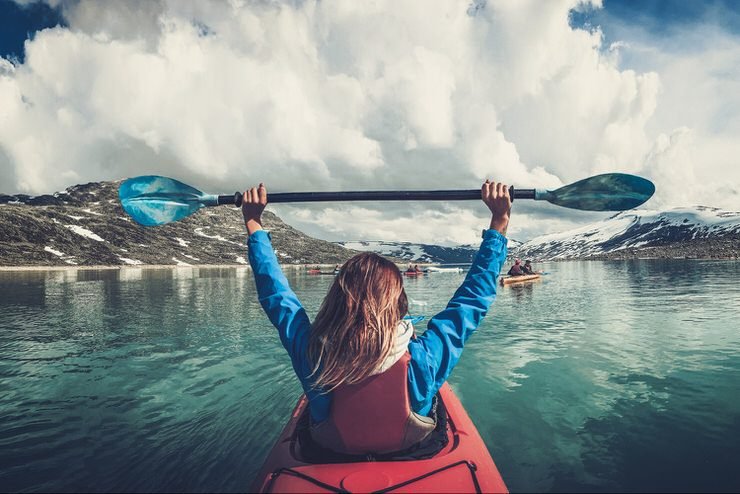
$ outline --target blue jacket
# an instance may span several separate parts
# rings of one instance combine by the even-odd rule
[[[429,415],[433,397],[446,380],[461,356],[464,344],[480,323],[496,296],[496,281],[506,257],[507,239],[495,230],[486,230],[479,251],[463,283],[454,294],[447,307],[430,320],[424,333],[410,342],[408,348],[411,358],[408,370],[409,395],[412,409],[422,415]],[[317,423],[329,418],[331,395],[312,388],[309,378],[311,367],[307,357],[308,340],[311,324],[305,310],[290,286],[278,263],[267,232],[260,230],[251,235],[248,240],[249,258],[254,274],[260,303],[274,326],[278,329],[280,338],[291,359],[293,367],[309,400],[312,419]]]

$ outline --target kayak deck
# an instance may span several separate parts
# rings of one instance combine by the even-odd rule
[[[542,277],[538,274],[534,274],[532,275],[510,276],[504,276],[500,277],[500,285],[508,285],[517,283],[537,281]]]
[[[449,386],[446,382],[438,393],[448,412],[448,444],[432,458],[421,460],[397,461],[381,461],[323,464],[306,463],[300,456],[300,448],[295,431],[297,422],[307,405],[305,396],[301,397],[289,421],[269,455],[250,489],[254,492],[448,492],[508,492],[502,477],[475,427]]]

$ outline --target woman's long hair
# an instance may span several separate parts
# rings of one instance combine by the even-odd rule
[[[329,392],[341,385],[358,383],[370,375],[382,364],[393,348],[398,324],[408,311],[408,304],[400,271],[393,263],[376,254],[366,252],[357,255],[346,262],[332,285],[313,323],[308,343],[307,356],[313,367],[312,381],[314,386]]]

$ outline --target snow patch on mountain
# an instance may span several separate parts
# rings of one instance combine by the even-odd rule
[[[242,245],[238,242],[235,242],[227,239],[222,236],[217,234],[215,235],[209,235],[203,232],[204,229],[210,227],[202,227],[196,228],[194,230],[195,235],[210,239],[216,240],[237,245]],[[212,214],[208,216],[213,216]]]
[[[45,246],[44,249],[47,252],[49,252],[59,257],[64,257],[64,253],[63,253],[60,251],[56,250],[49,246]]]
[[[121,260],[124,264],[131,265],[142,265],[143,263],[142,261],[128,258],[122,257],[119,256],[119,260]]]
[[[64,225],[75,233],[84,237],[100,242],[104,242],[105,240],[93,232],[85,228],[81,227],[77,225]]]

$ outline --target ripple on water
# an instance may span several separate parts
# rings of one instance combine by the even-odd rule
[[[135,278],[89,272],[82,276],[39,272],[14,278],[0,272],[0,483],[10,491],[244,491],[288,418],[301,391],[284,350],[258,304],[251,279],[236,270],[189,270],[144,270]],[[731,438],[740,437],[740,335],[737,331],[740,262],[633,262],[553,263],[541,283],[499,289],[495,304],[468,346],[450,380],[493,454],[511,491],[731,490],[740,484],[735,464],[740,448]],[[404,284],[417,312],[428,317],[444,307],[464,275],[427,276]],[[332,279],[287,273],[310,314],[314,315]]]

